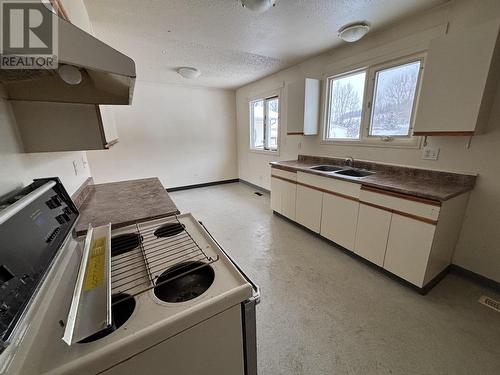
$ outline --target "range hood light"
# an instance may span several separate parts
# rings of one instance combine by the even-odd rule
[[[201,73],[198,69],[191,67],[182,67],[177,70],[177,71],[181,76],[187,79],[193,79],[198,78],[201,74]]]
[[[58,73],[61,79],[65,82],[70,85],[77,85],[81,83],[82,79],[82,75],[80,70],[76,67],[72,65],[61,65],[58,69]]]

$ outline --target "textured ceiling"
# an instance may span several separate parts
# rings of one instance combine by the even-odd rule
[[[263,14],[255,13],[241,7],[239,0],[85,0],[89,14],[96,36],[133,58],[137,65],[138,79],[155,82],[189,84],[221,88],[235,88],[288,67],[309,57],[344,43],[337,38],[337,30],[344,24],[359,20],[368,20],[372,25],[372,30],[378,29],[400,18],[444,2],[444,0],[278,0],[276,7]],[[174,71],[180,66],[194,66],[203,73],[197,80],[185,80]]]

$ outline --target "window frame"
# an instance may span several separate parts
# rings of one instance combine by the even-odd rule
[[[379,147],[408,148],[420,148],[421,144],[421,137],[413,136],[412,132],[419,100],[425,64],[426,53],[422,52],[389,60],[384,62],[355,67],[351,69],[345,69],[340,73],[326,76],[326,90],[324,104],[325,105],[322,137],[321,143],[351,146],[353,145]],[[413,103],[409,132],[408,136],[393,136],[387,137],[375,135],[370,135],[370,129],[371,125],[376,86],[375,82],[377,73],[384,70],[411,63],[416,61],[420,61],[419,73],[417,79],[416,92]],[[348,76],[366,70],[365,85],[362,102],[361,124],[360,135],[360,139],[334,138],[327,138],[328,132],[330,112],[330,88],[333,80],[344,76]]]
[[[362,129],[366,112],[365,103],[364,101],[366,97],[367,91],[369,73],[367,67],[363,67],[355,69],[342,73],[332,76],[327,78],[327,82],[326,107],[325,128],[323,140],[343,142],[353,142],[360,141],[363,137],[363,133]],[[364,72],[365,74],[365,79],[364,88],[362,96],[361,110],[360,129],[360,138],[327,138],[329,130],[329,123],[331,108],[330,93],[331,95],[331,87],[334,80],[344,78],[361,73]]]
[[[249,117],[249,148],[250,152],[261,153],[275,155],[279,155],[280,150],[281,128],[281,96],[279,90],[277,91],[270,92],[265,95],[259,95],[248,99]],[[257,101],[263,101],[264,109],[264,145],[263,149],[254,147],[253,131],[253,103]],[[275,150],[265,146],[268,144],[268,135],[269,137],[268,128],[268,101],[272,100],[277,98],[278,102],[278,118],[277,141],[277,146],[276,150]]]

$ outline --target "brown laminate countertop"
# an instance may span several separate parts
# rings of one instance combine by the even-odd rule
[[[158,178],[149,178],[134,180],[93,185],[92,190],[80,208],[80,216],[75,229],[77,235],[82,235],[86,233],[89,223],[93,226],[98,226],[111,223],[113,229],[121,227],[142,221],[179,214],[179,211],[161,183]]]
[[[299,155],[298,160],[271,162],[271,167],[295,172],[299,171],[356,183],[385,190],[433,200],[442,202],[473,189],[476,179],[476,175],[471,175],[437,171],[382,164],[371,162],[355,160],[354,167],[377,172],[375,174],[362,178],[357,178],[313,170],[309,168],[316,165],[334,165],[343,166],[344,159],[303,155]]]

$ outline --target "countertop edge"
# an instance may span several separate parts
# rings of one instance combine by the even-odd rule
[[[453,193],[445,196],[440,196],[422,193],[414,190],[399,189],[399,188],[393,186],[389,186],[382,183],[369,182],[358,179],[354,179],[347,177],[312,170],[309,168],[303,168],[289,165],[285,165],[278,161],[274,161],[269,163],[273,169],[274,168],[292,172],[299,172],[307,173],[319,176],[358,184],[378,188],[384,190],[398,193],[421,198],[424,198],[440,202],[442,203],[460,195],[471,191],[474,186],[465,186]]]
[[[111,229],[113,230],[121,228],[138,223],[147,222],[145,221],[155,220],[167,217],[175,216],[180,214],[180,210],[174,211],[159,215],[152,216],[136,219],[114,223],[111,223]],[[87,234],[87,229],[77,229],[78,222],[75,227],[75,232],[76,236],[81,236]]]

